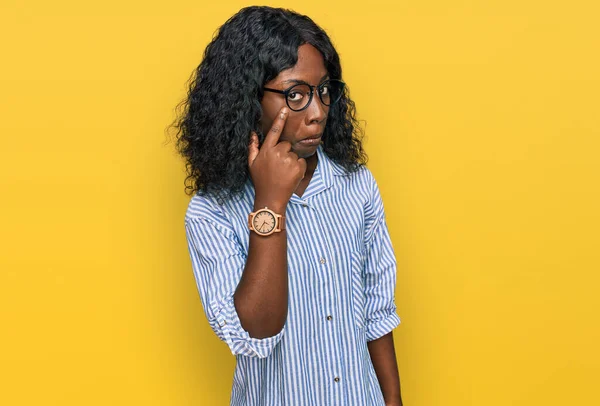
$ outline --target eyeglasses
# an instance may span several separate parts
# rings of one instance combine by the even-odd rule
[[[343,81],[334,79],[329,79],[316,86],[312,86],[305,83],[299,83],[284,90],[273,89],[264,87],[264,90],[284,95],[289,108],[294,111],[301,111],[307,108],[311,103],[315,88],[317,91],[318,97],[325,106],[330,106],[339,101],[343,93],[345,84]]]

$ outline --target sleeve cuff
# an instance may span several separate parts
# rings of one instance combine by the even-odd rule
[[[233,355],[243,355],[252,357],[265,358],[269,356],[284,334],[285,327],[277,334],[273,336],[259,339],[251,337],[247,331],[243,329],[233,302],[233,298],[229,298],[216,317],[217,322],[223,338],[230,348]]]
[[[389,333],[401,323],[400,318],[395,311],[389,314],[384,318],[371,321],[367,323],[365,332],[367,341],[372,341],[377,339]]]

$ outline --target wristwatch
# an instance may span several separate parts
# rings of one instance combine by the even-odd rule
[[[275,232],[280,232],[285,229],[285,216],[276,213],[266,207],[249,214],[248,225],[251,230],[262,236],[268,236]]]

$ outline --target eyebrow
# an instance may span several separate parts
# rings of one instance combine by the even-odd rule
[[[285,84],[289,83],[300,84],[309,84],[305,81],[296,79],[289,79],[284,81],[283,81],[280,83]],[[321,82],[330,76],[329,73],[327,73],[319,80],[319,84]]]

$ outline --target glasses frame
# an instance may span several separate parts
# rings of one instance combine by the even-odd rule
[[[317,92],[318,97],[322,104],[328,107],[336,103],[341,99],[345,86],[345,82],[337,79],[328,79],[317,85],[311,85],[307,83],[303,82],[299,82],[295,84],[284,90],[280,90],[271,88],[264,87],[263,90],[271,92],[285,95],[286,105],[293,111],[299,112],[304,110],[309,107],[312,101],[315,90],[317,89],[321,90],[325,85],[331,82],[341,83],[340,93],[339,97],[333,102],[329,104],[324,102],[321,96],[321,91]],[[288,98],[288,95],[294,87],[298,86],[300,85],[304,85],[309,87],[310,89],[309,99],[306,105],[302,108],[298,110],[295,109],[290,106]]]

